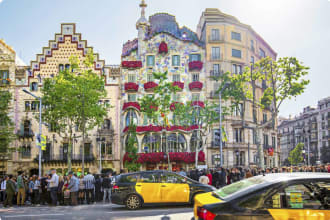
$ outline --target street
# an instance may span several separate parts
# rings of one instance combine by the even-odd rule
[[[105,204],[100,203],[92,205],[68,206],[64,206],[50,207],[46,206],[34,207],[27,206],[23,207],[5,208],[0,208],[0,220],[20,220],[59,219],[77,219],[81,220],[86,219],[90,220],[115,219],[130,219],[134,220],[143,219],[160,219],[164,216],[168,216],[172,220],[178,219],[183,220],[187,219],[190,220],[193,216],[193,211],[191,206],[162,206],[144,207],[136,211],[129,211],[124,206]]]

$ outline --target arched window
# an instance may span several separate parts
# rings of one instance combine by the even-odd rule
[[[198,139],[198,135],[197,131],[193,131],[190,141],[190,152],[196,152],[196,149],[198,145],[198,142],[199,142],[199,148],[203,147],[202,146],[202,142],[201,139],[202,138]],[[201,141],[197,141],[199,140]]]
[[[142,141],[142,151],[147,152],[160,152],[162,151],[161,146],[161,138],[159,134],[149,134],[145,135]]]
[[[134,110],[129,110],[126,115],[126,118],[125,122],[126,120],[126,125],[127,127],[133,123],[133,124],[137,124],[138,123],[137,116]]]

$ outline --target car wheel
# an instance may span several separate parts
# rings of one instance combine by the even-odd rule
[[[125,202],[126,207],[131,210],[135,210],[141,207],[141,200],[136,194],[132,194],[128,196]]]

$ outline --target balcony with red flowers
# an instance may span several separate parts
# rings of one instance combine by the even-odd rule
[[[176,81],[177,82],[173,82],[172,85],[172,86],[176,86],[180,88],[182,91],[184,87],[184,83]]]
[[[142,61],[122,61],[122,65],[121,63],[122,68],[126,68],[131,69],[141,68],[142,66]]]
[[[202,101],[194,101],[190,104],[193,106],[198,106],[202,108],[206,107],[205,106],[204,102]]]
[[[201,61],[192,61],[188,63],[189,67],[189,71],[200,71],[203,67],[203,62]]]
[[[144,89],[147,90],[153,90],[156,86],[157,88],[158,84],[154,82],[148,82],[144,84]]]
[[[165,127],[157,125],[149,125],[145,126],[138,126],[136,127],[136,131],[137,133],[154,132],[160,132],[163,130],[165,130],[170,132],[179,131],[188,132],[199,129],[198,128],[198,125],[186,126],[182,126],[174,125],[167,127]],[[123,131],[124,133],[128,131],[129,128],[127,127],[125,127]]]
[[[122,109],[124,111],[129,108],[132,108],[138,110],[139,112],[141,108],[138,102],[125,102]]]
[[[137,83],[129,82],[130,83],[125,83],[124,85],[125,91],[138,91],[139,85]]]
[[[198,81],[194,81],[196,82],[191,82],[189,85],[189,89],[192,90],[201,90],[203,87],[203,83]]]
[[[170,106],[170,110],[173,111],[175,110],[177,105],[179,104],[183,105],[183,103],[177,102],[173,102]]]

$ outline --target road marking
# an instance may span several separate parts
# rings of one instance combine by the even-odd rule
[[[10,218],[25,217],[31,217],[46,216],[64,216],[64,214],[36,214],[32,215],[12,215],[2,216],[6,218]]]

